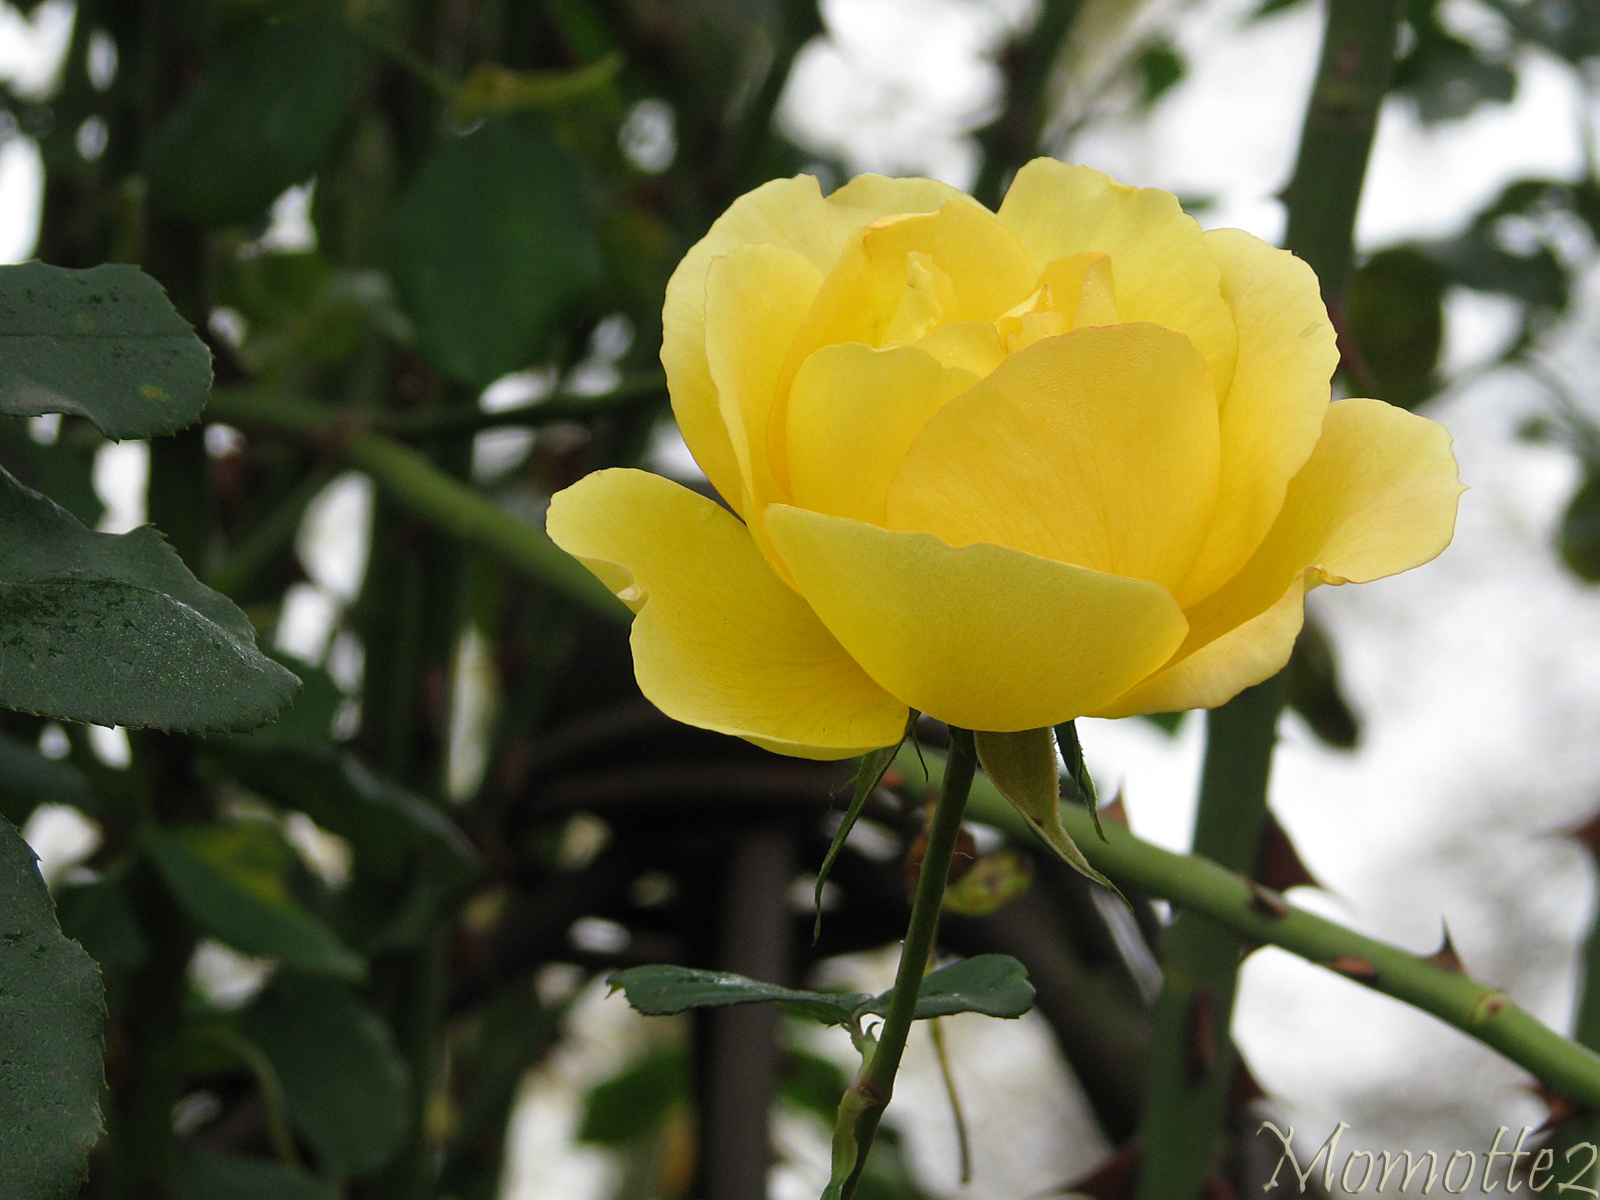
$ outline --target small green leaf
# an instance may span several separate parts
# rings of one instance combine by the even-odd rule
[[[1445,279],[1438,265],[1415,248],[1403,246],[1374,253],[1354,272],[1345,297],[1345,330],[1359,358],[1360,369],[1353,373],[1361,395],[1369,395],[1406,409],[1415,409],[1438,389],[1437,369],[1443,338],[1443,302]]]
[[[253,630],[243,613],[226,598],[199,583],[153,527],[117,536],[90,531],[62,508],[0,471],[0,706],[86,723],[192,731],[245,729],[268,720],[289,702],[299,680],[256,649]]]
[[[0,818],[0,1194],[8,1200],[59,1200],[74,1195],[86,1172],[86,1155],[100,1134],[99,1092],[103,1084],[102,1043],[105,1006],[98,970],[87,953],[60,933],[48,893],[38,872],[34,854],[11,825]]]
[[[509,372],[528,366],[540,355],[558,318],[600,280],[600,260],[577,166],[538,117],[491,116],[465,136],[448,135],[401,200],[395,222],[391,269],[414,323],[419,350],[441,371],[469,385],[482,386]]]
[[[856,777],[854,794],[829,847],[818,873],[814,891],[814,904],[816,912],[813,931],[813,942],[821,937],[823,891],[836,859],[842,850],[871,793],[876,787],[914,726],[919,714],[913,709],[908,715],[907,725],[900,742],[871,752],[860,759]]]
[[[120,882],[103,878],[86,883],[59,885],[56,895],[57,912],[63,932],[81,945],[93,957],[103,970],[126,970],[135,968],[143,962],[148,952],[148,944]]]
[[[647,1015],[673,1015],[692,1009],[764,1002],[779,1002],[791,1011],[825,1025],[848,1024],[856,1007],[870,998],[862,994],[835,994],[795,990],[753,980],[739,975],[671,965],[652,965],[631,968],[613,974],[608,981],[613,990],[623,990],[631,1007]]]
[[[338,1192],[300,1171],[271,1160],[220,1153],[195,1147],[186,1152],[180,1171],[177,1190],[178,1200],[338,1200]]]
[[[173,307],[159,283],[133,266],[112,264],[77,271],[31,262],[0,267],[0,414],[25,417],[57,412],[87,417],[110,439],[141,438],[171,433],[195,423],[206,401],[211,381],[210,351]]]
[[[311,177],[329,154],[349,118],[369,71],[370,53],[352,33],[336,5],[322,5],[310,16],[263,25],[208,65],[204,73],[156,133],[149,152],[148,166],[153,195],[163,209],[203,224],[241,224],[259,216],[282,191]]]
[[[1560,550],[1563,561],[1571,572],[1586,582],[1600,582],[1600,474],[1591,473],[1570,499],[1560,527]]]
[[[973,957],[929,973],[921,983],[914,1019],[930,1019],[970,1012],[1001,1018],[1019,1018],[1032,1007],[1034,991],[1022,963],[1008,955],[986,954]],[[892,990],[883,993],[857,1009],[857,1014],[886,1015],[893,994]]]
[[[251,819],[230,824],[202,824],[147,829],[144,844],[179,903],[195,923],[220,940],[247,954],[277,959],[300,970],[356,981],[364,976],[364,962],[322,922],[306,910],[291,896],[287,880],[298,864],[294,853],[272,825]]]
[[[690,1084],[690,1065],[687,1053],[680,1047],[654,1051],[634,1061],[620,1072],[596,1085],[589,1093],[576,1137],[581,1142],[615,1148],[624,1148],[655,1134],[675,1106],[688,1100]]]
[[[267,1055],[281,1082],[292,1122],[329,1172],[342,1178],[360,1177],[383,1167],[398,1150],[408,1126],[410,1079],[387,1027],[339,981],[280,971],[251,1008],[243,1026],[244,1035]]]
[[[975,739],[980,763],[995,786],[1057,855],[1080,873],[1120,895],[1114,885],[1087,862],[1061,824],[1058,810],[1060,779],[1056,762],[1054,737],[1052,729],[1045,728],[1014,733],[976,732]]]
[[[944,911],[967,916],[986,916],[998,911],[1027,891],[1031,884],[1033,873],[1032,861],[1014,850],[1003,849],[977,859],[958,881],[947,887],[942,906]]]
[[[47,758],[35,747],[0,731],[0,815],[21,827],[36,806],[43,804],[67,804],[89,813],[95,812],[87,778],[72,763]]]

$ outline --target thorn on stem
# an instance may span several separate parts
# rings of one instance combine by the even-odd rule
[[[1189,998],[1185,1014],[1185,1041],[1187,1073],[1191,1082],[1197,1083],[1204,1078],[1216,1062],[1218,1051],[1218,1040],[1215,998],[1209,988],[1203,986],[1196,989]]]
[[[1325,964],[1327,968],[1350,978],[1365,981],[1372,981],[1378,979],[1378,971],[1370,961],[1355,955],[1341,954]]]
[[[1447,926],[1442,921],[1442,941],[1440,947],[1434,952],[1426,957],[1425,961],[1441,969],[1455,974],[1466,975],[1465,967],[1453,943]]]

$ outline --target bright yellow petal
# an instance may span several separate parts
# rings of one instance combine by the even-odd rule
[[[1237,342],[1233,317],[1221,293],[1219,269],[1197,223],[1183,212],[1175,197],[1165,191],[1124,186],[1089,168],[1040,157],[1019,170],[998,212],[999,219],[1016,234],[1040,272],[1055,260],[1091,251],[1110,255],[1117,311],[1123,321],[1150,321],[1187,335],[1210,363],[1218,395],[1226,395],[1233,369]]]
[[[1167,591],[1139,580],[1116,578],[985,543],[954,549],[929,534],[892,532],[859,522],[774,504],[766,513],[769,534],[808,602],[842,645],[880,685],[905,703],[957,726],[1000,732],[1039,728],[1096,710],[1165,661],[1182,640],[1187,625]]]
[[[1306,461],[1318,439],[1329,398],[1329,381],[1338,361],[1335,337],[1312,270],[1292,255],[1239,230],[1217,230],[1205,236],[1222,270],[1222,292],[1233,310],[1239,334],[1239,349],[1232,387],[1221,402],[1222,472],[1218,504],[1211,534],[1192,575],[1179,592],[1180,603],[1189,604],[1216,589],[1247,561],[1275,520],[1290,479]]]
[[[555,542],[586,565],[636,612],[631,638],[636,675],[643,694],[667,715],[691,725],[744,737],[785,754],[822,759],[845,758],[898,741],[903,731],[907,709],[872,681],[831,636],[804,601],[776,577],[739,521],[715,503],[663,478],[629,468],[593,473],[552,498],[546,528]]]
[[[1461,486],[1448,432],[1442,426],[1376,400],[1352,399],[1331,404],[1314,452],[1290,484],[1279,518],[1249,563],[1235,577],[1189,612],[1190,633],[1169,667],[1098,714],[1110,716],[1220,704],[1286,664],[1301,623],[1303,592],[1320,583],[1366,582],[1421,565],[1440,554],[1452,537]]]
[[[891,178],[873,174],[856,177],[832,192],[827,200],[831,206],[852,213],[858,226],[889,216],[936,211],[949,201],[959,199],[975,204],[960,190],[939,181],[925,178]]]
[[[801,340],[802,354],[823,345],[854,341],[874,346],[883,346],[909,287],[918,283],[919,268],[934,267],[951,293],[951,310],[938,314],[937,322],[993,321],[1035,289],[1036,273],[1022,244],[987,210],[969,198],[957,197],[934,212],[887,218],[861,228],[849,239],[823,285]]]
[[[747,520],[782,493],[768,456],[769,424],[780,407],[777,402],[796,333],[804,322],[822,278],[811,262],[797,252],[772,245],[746,245],[712,261],[706,282],[706,355],[722,415],[751,505],[746,512]]]
[[[942,365],[928,353],[906,345],[880,351],[856,342],[823,347],[806,360],[794,381],[788,404],[788,443],[790,491],[797,507],[882,525],[888,486],[911,444],[933,414],[978,381],[976,374]]]
[[[1012,356],[971,390],[939,410],[917,437],[888,491],[888,528],[932,532],[952,546],[985,541],[1113,575],[1149,581],[1171,589],[1185,578],[1202,543],[1217,488],[1218,452],[1217,418],[1207,365],[1186,338],[1151,324],[1118,324],[1045,339]]]
[[[980,377],[987,375],[1005,359],[1006,353],[994,324],[989,322],[961,322],[942,326],[913,343],[947,366],[963,368]]]

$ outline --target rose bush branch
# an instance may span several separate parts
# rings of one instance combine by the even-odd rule
[[[1241,951],[1236,936],[1193,912],[1180,917],[1168,931],[1163,945],[1164,987],[1158,1000],[1149,1092],[1141,1128],[1140,1200],[1187,1200],[1201,1192],[1222,1122],[1235,1054],[1229,1034]],[[1378,114],[1392,75],[1401,9],[1399,0],[1329,0],[1318,73],[1307,108],[1295,171],[1284,195],[1288,218],[1286,247],[1315,271],[1335,326],[1353,262],[1353,229]],[[1267,807],[1266,790],[1285,681],[1283,672],[1276,680],[1241,695],[1209,716],[1207,749],[1194,838],[1194,851],[1234,869],[1247,870],[1253,864]],[[1198,1037],[1216,1053],[1197,1057],[1192,1042]]]
[[[1090,813],[1073,804],[1061,805],[1061,822],[1094,866],[1118,882],[1135,887],[1232,930],[1247,943],[1270,944],[1441,1019],[1526,1069],[1553,1091],[1579,1105],[1600,1108],[1600,1054],[1559,1035],[1509,999],[1505,992],[1297,907],[1240,874],[1192,854],[1177,854],[1144,841],[1120,826],[1106,823],[1104,842],[1095,835]],[[1032,828],[982,774],[973,781],[967,816],[997,826],[1021,842],[1032,836]],[[894,764],[911,778],[919,778],[925,761],[932,785],[939,785],[945,770],[944,757],[935,750],[902,749]]]
[[[312,402],[258,392],[231,391],[214,396],[210,415],[248,429],[271,432],[312,443],[369,475],[395,505],[496,557],[501,561],[600,614],[618,620],[626,619],[626,609],[588,572],[554,546],[541,528],[514,517],[416,451],[389,436],[369,431],[359,414],[342,413]]]

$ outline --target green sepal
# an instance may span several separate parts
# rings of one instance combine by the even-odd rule
[[[1055,726],[1058,747],[1066,769],[1066,776],[1076,791],[1080,800],[1089,811],[1098,838],[1103,842],[1108,841],[1101,825],[1097,790],[1085,762],[1074,720]]]
[[[1089,864],[1061,824],[1058,808],[1060,800],[1060,778],[1056,761],[1054,732],[1049,727],[1012,733],[975,732],[978,759],[989,779],[1054,852],[1077,871],[1122,897],[1113,883]]]
[[[815,919],[813,931],[813,943],[820,939],[822,923],[822,898],[824,887],[835,862],[863,809],[867,799],[876,787],[914,727],[919,714],[916,710],[911,710],[900,741],[871,752],[861,758],[856,777],[853,798],[830,845],[818,873],[814,891]]]

